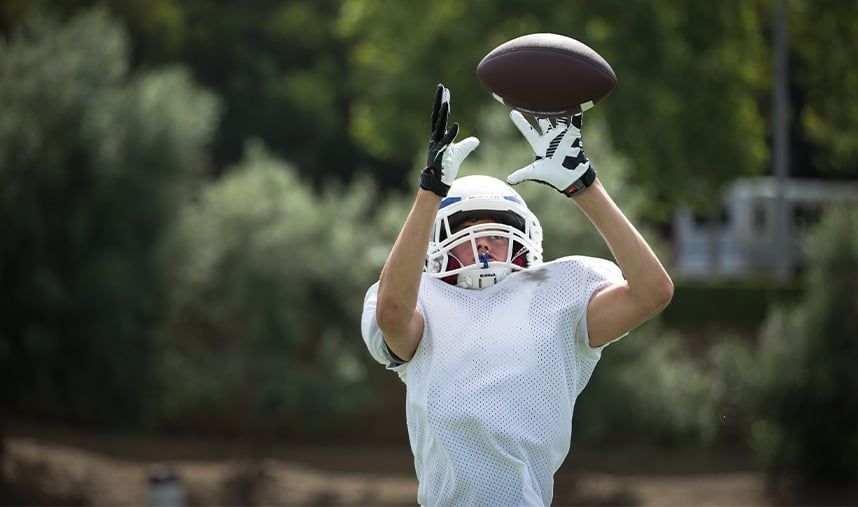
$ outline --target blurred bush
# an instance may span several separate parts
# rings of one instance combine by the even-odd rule
[[[858,329],[858,209],[830,209],[805,243],[808,254],[807,291],[798,303],[781,307],[772,313],[764,328],[758,354],[758,361],[751,380],[757,396],[751,437],[754,449],[773,476],[797,475],[809,482],[854,482],[858,475]]]
[[[663,313],[663,321],[667,327],[698,328],[714,326],[721,328],[734,328],[755,329],[759,327],[774,306],[795,301],[801,296],[803,288],[799,280],[784,283],[765,279],[745,279],[740,280],[691,281],[675,280],[675,291],[673,300]]]
[[[128,43],[124,28],[99,8],[74,15],[66,24],[37,14],[20,25],[10,40],[0,43],[0,275],[3,284],[0,326],[1,415],[97,426],[234,430],[289,427],[316,428],[358,410],[372,384],[366,369],[372,363],[359,337],[359,315],[364,292],[376,277],[408,208],[397,196],[381,199],[369,182],[355,176],[347,189],[335,184],[318,190],[299,180],[293,167],[268,155],[259,143],[250,143],[245,159],[226,179],[205,182],[207,147],[218,119],[219,103],[213,95],[195,85],[182,68],[152,69],[133,75],[128,70]]]
[[[579,443],[611,443],[640,442],[670,447],[728,445],[747,450],[774,478],[797,477],[807,485],[848,484],[856,480],[858,456],[858,298],[858,210],[831,209],[807,240],[808,270],[801,286],[774,287],[763,284],[724,285],[720,291],[709,287],[690,287],[691,301],[681,301],[684,292],[678,290],[671,305],[684,306],[636,330],[617,344],[609,347],[576,408],[575,437]],[[730,325],[753,330],[759,322],[759,336],[733,336]],[[720,323],[713,311],[723,315],[720,327],[702,328],[700,323]],[[701,321],[694,323],[693,310],[698,308]],[[754,306],[753,316],[739,306]],[[761,322],[755,315],[768,314]]]
[[[0,43],[0,256],[0,312],[0,379],[3,411],[17,415],[95,424],[123,424],[148,418],[156,385],[153,374],[164,338],[161,326],[166,308],[169,265],[161,254],[164,232],[190,190],[217,118],[218,104],[214,96],[195,86],[182,69],[162,69],[133,75],[128,72],[128,40],[124,29],[98,8],[75,16],[65,24],[40,16],[31,17]]]
[[[331,185],[319,193],[299,178],[294,168],[266,153],[260,144],[251,143],[243,163],[222,179],[209,185],[198,199],[188,205],[177,228],[175,249],[179,275],[175,283],[174,305],[170,322],[171,340],[164,379],[168,383],[164,398],[165,421],[172,426],[234,431],[294,429],[323,431],[331,421],[356,412],[367,399],[369,388],[367,369],[371,364],[359,333],[361,304],[366,289],[380,271],[392,233],[386,234],[373,217],[378,199],[371,184],[357,181],[346,188]]]
[[[698,358],[693,357],[679,333],[663,329],[656,320],[637,329],[617,343],[609,346],[604,352],[598,368],[576,404],[576,417],[573,427],[573,439],[576,444],[601,444],[622,445],[636,442],[666,448],[692,447],[700,448],[712,443],[718,433],[720,408],[725,388],[719,375]]]

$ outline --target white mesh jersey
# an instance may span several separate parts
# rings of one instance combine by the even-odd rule
[[[398,373],[406,386],[406,420],[419,483],[418,502],[423,505],[549,505],[553,496],[553,476],[569,452],[573,411],[576,398],[588,382],[603,349],[589,347],[586,323],[586,307],[592,295],[606,286],[623,281],[619,268],[608,260],[579,256],[563,258],[511,274],[498,284],[480,290],[460,288],[423,274],[417,302],[426,323],[420,344],[410,362],[398,362],[385,345],[375,318],[377,283],[368,290],[363,308],[362,334],[373,358]]]

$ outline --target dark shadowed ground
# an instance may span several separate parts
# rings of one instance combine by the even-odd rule
[[[246,439],[162,438],[101,434],[28,424],[7,426],[0,484],[0,505],[147,505],[149,475],[156,463],[169,466],[181,481],[188,505],[414,505],[417,486],[407,440],[373,444],[339,443],[294,443],[251,441]],[[742,457],[726,452],[720,455],[668,453],[629,448],[608,450],[574,449],[556,476],[555,505],[723,505],[761,506],[772,505],[856,505],[858,490],[798,495],[782,485],[776,493]]]

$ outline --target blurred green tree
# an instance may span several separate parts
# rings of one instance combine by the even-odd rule
[[[347,56],[349,43],[333,30],[340,4],[340,0],[258,0],[251,4],[193,0],[180,3],[184,13],[184,40],[177,57],[190,66],[198,80],[221,96],[227,107],[217,135],[214,156],[220,168],[233,164],[241,157],[245,138],[260,138],[278,157],[291,161],[303,177],[318,184],[332,176],[348,182],[355,173],[373,166],[384,167],[391,162],[370,158],[349,136],[350,101],[357,90],[351,89]],[[109,2],[120,10],[124,2]]]
[[[390,0],[260,0],[248,5],[199,0],[73,0],[62,2],[19,0],[0,5],[0,26],[10,27],[33,5],[67,14],[90,4],[106,5],[127,24],[133,37],[135,65],[146,66],[179,60],[193,69],[194,76],[225,99],[226,108],[213,148],[216,171],[238,160],[245,137],[260,137],[278,157],[292,161],[300,173],[318,183],[330,174],[348,182],[358,172],[371,172],[384,187],[403,187],[409,180],[404,168],[419,164],[425,138],[425,121],[435,84],[441,80],[454,90],[454,111],[466,135],[474,132],[477,116],[496,105],[475,79],[475,65],[488,50],[507,39],[527,32],[550,31],[568,34],[592,45],[614,65],[620,80],[613,94],[587,117],[605,116],[615,148],[634,162],[630,177],[646,196],[646,214],[663,219],[679,200],[704,208],[716,200],[719,184],[739,176],[767,172],[771,93],[771,0],[672,3],[622,0],[553,2],[546,1],[444,0],[419,4]],[[855,177],[857,115],[853,114],[856,71],[848,64],[854,43],[855,2],[788,0],[790,30],[793,175]]]
[[[836,177],[858,178],[858,75],[858,67],[854,63],[858,48],[858,3],[833,0],[793,0],[788,3],[793,7],[790,17],[790,35],[793,65],[797,72],[792,72],[794,112],[796,119],[796,132],[793,138],[800,143],[801,154],[796,160],[799,171],[801,166],[810,167],[820,174]]]
[[[363,93],[352,86],[348,58],[350,41],[340,36],[335,27],[341,0],[257,0],[251,3],[220,2],[209,0],[72,0],[61,2],[47,2],[39,0],[19,0],[0,7],[0,27],[11,26],[29,10],[40,9],[60,15],[63,19],[90,5],[101,5],[123,21],[132,37],[132,61],[135,68],[180,63],[188,68],[196,81],[219,96],[225,107],[211,147],[212,164],[209,169],[216,175],[240,160],[245,139],[260,138],[278,157],[292,161],[304,178],[319,184],[330,175],[347,182],[358,172],[376,171],[380,174],[390,173],[402,179],[396,172],[396,160],[373,158],[350,137],[348,130],[352,113],[350,105],[353,95]]]
[[[101,9],[79,13],[66,24],[37,15],[20,24],[7,40],[0,41],[0,204],[0,276],[4,289],[0,298],[0,381],[3,385],[1,405],[11,413],[87,423],[140,422],[152,407],[163,316],[166,309],[170,261],[160,256],[163,234],[191,189],[193,177],[202,167],[218,109],[215,97],[194,85],[182,69],[166,69],[131,75],[128,70],[128,37],[122,27]]]
[[[757,102],[766,91],[768,62],[761,18],[754,4],[742,1],[682,3],[608,1],[551,3],[441,0],[418,5],[392,1],[345,0],[339,27],[353,42],[351,60],[356,88],[366,91],[353,99],[352,135],[376,156],[406,160],[420,146],[425,128],[423,114],[404,115],[402,111],[426,112],[434,84],[443,80],[454,92],[454,116],[462,122],[465,136],[474,130],[474,117],[493,102],[474,77],[475,65],[493,46],[523,33],[544,31],[568,34],[589,43],[612,63],[619,77],[617,89],[587,117],[605,115],[614,146],[633,161],[629,177],[648,197],[648,213],[663,217],[674,203],[681,201],[704,206],[714,203],[720,184],[742,175],[763,172],[767,154],[765,120]]]

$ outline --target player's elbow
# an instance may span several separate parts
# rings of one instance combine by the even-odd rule
[[[386,336],[394,335],[398,335],[404,332],[407,327],[413,311],[408,311],[402,308],[402,306],[394,302],[383,304],[380,302],[376,309],[376,320],[379,327]]]
[[[402,305],[377,306],[376,313],[376,321],[384,339],[391,352],[398,358],[404,361],[410,360],[413,355],[422,334],[419,330],[422,329],[422,319],[415,307],[409,311],[403,310]]]
[[[653,283],[650,294],[654,313],[660,312],[669,305],[672,300],[674,293],[674,285],[669,275],[664,271],[661,277],[660,275]]]
[[[674,289],[673,282],[666,272],[662,271],[661,273],[652,275],[640,283],[634,285],[630,285],[631,292],[639,313],[646,316],[648,318],[657,314],[667,307],[673,297]]]

